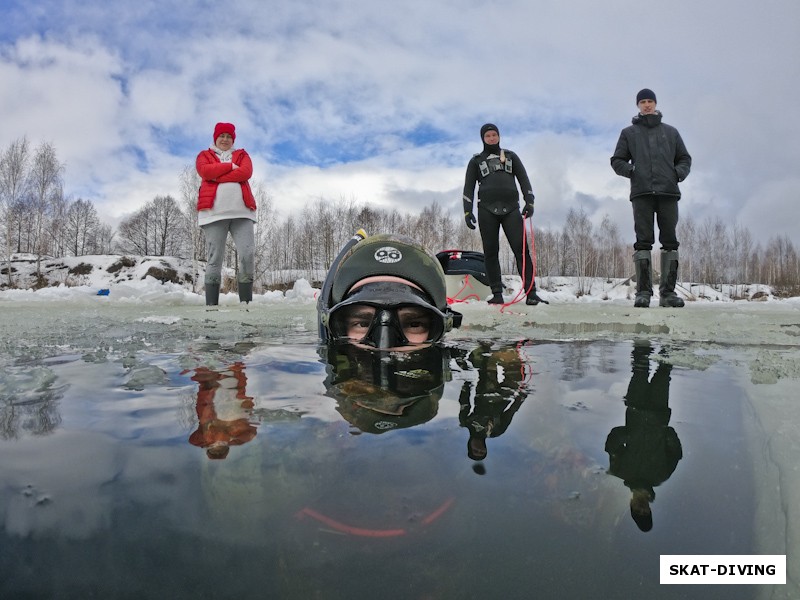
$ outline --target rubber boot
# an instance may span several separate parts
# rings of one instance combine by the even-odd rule
[[[252,300],[252,293],[253,283],[251,282],[244,283],[239,281],[238,286],[239,302],[250,303]]]
[[[218,305],[219,299],[220,288],[220,284],[205,284],[205,290],[206,306],[214,306]]]
[[[675,291],[679,261],[678,260],[678,250],[661,251],[661,267],[660,284],[659,288],[660,294],[659,306],[664,307],[683,307],[685,304],[683,299],[679,297]]]
[[[643,308],[649,308],[650,302],[652,295],[652,285],[651,252],[648,250],[637,250],[633,256],[637,286],[634,307]]]
[[[533,289],[529,290],[526,300],[526,305],[532,306],[536,306],[540,303],[549,304],[549,302],[545,300],[538,296],[534,285]]]
[[[504,304],[504,300],[502,294],[502,290],[492,289],[493,295],[487,302],[489,304]]]

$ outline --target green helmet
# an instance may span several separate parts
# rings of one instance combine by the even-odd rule
[[[378,307],[384,306],[393,307],[412,305],[430,308],[441,323],[433,329],[436,341],[447,331],[460,325],[461,315],[448,308],[444,271],[439,260],[420,244],[405,236],[390,234],[379,234],[359,240],[343,253],[328,273],[318,305],[321,337],[327,341],[340,337],[338,332],[331,330],[330,316],[338,309],[351,304],[366,304]],[[420,289],[397,283],[368,284],[351,293],[353,286],[364,279],[379,276],[392,276],[408,281]]]
[[[383,275],[396,276],[412,282],[418,286],[428,295],[432,305],[443,311],[447,306],[445,275],[439,261],[420,244],[405,236],[390,234],[379,234],[367,238],[358,243],[343,257],[334,276],[331,300],[333,305],[341,302],[356,282],[367,277]]]

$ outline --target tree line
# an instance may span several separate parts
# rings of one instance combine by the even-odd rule
[[[195,285],[199,287],[205,254],[204,234],[197,224],[196,198],[200,180],[193,166],[187,166],[179,175],[180,198],[159,194],[120,222],[116,229],[101,222],[91,200],[66,198],[63,188],[64,167],[51,144],[43,142],[34,148],[23,138],[11,142],[0,154],[0,239],[4,252],[3,285],[13,287],[11,255],[30,252],[40,258],[100,254],[130,254],[148,256],[174,256],[193,260]],[[278,289],[301,277],[319,283],[341,246],[361,227],[369,233],[395,233],[410,236],[434,252],[450,249],[482,250],[480,235],[464,226],[461,212],[446,211],[435,201],[417,213],[381,208],[349,198],[320,198],[297,212],[281,218],[263,182],[255,180],[251,183],[258,207],[256,229],[256,289]],[[764,242],[754,239],[747,227],[716,218],[696,221],[690,216],[679,221],[678,238],[681,242],[681,281],[708,285],[762,283],[772,286],[779,293],[800,294],[800,259],[789,235],[777,235]],[[594,224],[581,206],[570,208],[563,228],[533,228],[526,237],[535,250],[536,272],[539,278],[566,276],[577,278],[579,292],[586,292],[593,279],[626,278],[632,276],[631,241],[623,238],[616,223],[606,216],[598,226]],[[501,244],[501,266],[504,273],[516,273],[513,254],[507,244]],[[229,243],[225,266],[236,269],[235,247]]]

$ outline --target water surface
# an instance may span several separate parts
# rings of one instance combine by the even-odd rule
[[[363,356],[323,351],[307,328],[286,321],[272,329],[226,318],[223,327],[212,317],[175,336],[157,320],[115,330],[112,321],[80,340],[52,331],[52,345],[20,344],[5,354],[0,407],[0,598],[356,598],[727,598],[791,597],[785,589],[744,586],[659,586],[659,555],[785,553],[787,533],[779,494],[763,493],[772,468],[762,451],[767,439],[739,382],[735,348],[722,360],[689,368],[673,358],[704,350],[655,340],[546,342],[525,340],[460,341],[416,359],[376,366]]]

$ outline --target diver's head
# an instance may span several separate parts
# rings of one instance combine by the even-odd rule
[[[384,234],[369,237],[357,243],[327,275],[332,279],[330,297],[321,299],[319,308],[320,332],[329,341],[346,341],[378,349],[406,350],[439,341],[447,331],[460,324],[461,315],[448,308],[444,272],[439,261],[419,244],[404,236]]]

